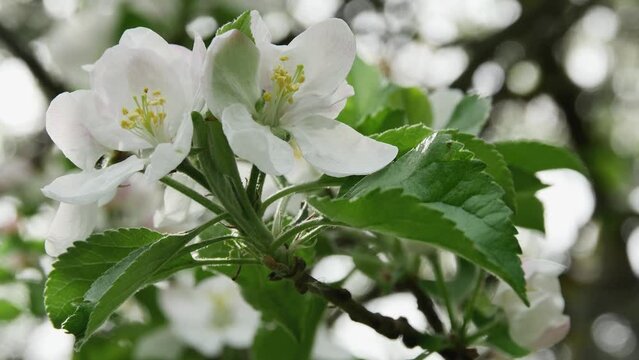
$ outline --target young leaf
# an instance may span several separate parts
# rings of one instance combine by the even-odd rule
[[[513,177],[503,156],[497,149],[495,145],[486,142],[472,135],[463,133],[453,133],[453,139],[464,144],[464,148],[472,152],[476,158],[482,161],[486,166],[485,172],[489,174],[495,181],[503,189],[505,193],[503,197],[504,202],[514,211],[516,210],[515,195],[515,188],[513,182]]]
[[[354,88],[355,94],[348,99],[345,107],[338,117],[339,120],[356,129],[362,122],[365,116],[377,112],[384,104],[389,91],[389,88],[382,75],[376,67],[367,64],[357,57],[347,78],[347,82]]]
[[[9,321],[13,320],[21,314],[21,310],[9,301],[4,299],[0,299],[0,322]]]
[[[500,142],[495,144],[496,148],[504,157],[509,166],[518,168],[518,169],[530,174],[545,170],[566,168],[574,170],[588,176],[588,172],[582,161],[573,153],[567,149],[533,141],[510,141],[508,142]]]
[[[587,175],[587,170],[579,158],[568,150],[550,145],[531,141],[509,141],[495,144],[496,149],[501,153],[513,176],[517,209],[514,219],[516,225],[545,232],[543,208],[542,203],[536,198],[535,193],[545,187],[534,174],[539,171],[563,168],[571,169]]]
[[[417,147],[384,169],[366,177],[348,191],[343,197],[355,200],[375,190],[401,189],[403,194],[415,197],[421,204],[454,224],[454,228],[461,232],[476,251],[482,254],[483,258],[471,257],[459,252],[459,247],[451,250],[494,273],[510,284],[521,297],[525,300],[525,283],[518,255],[520,251],[515,235],[516,231],[511,221],[512,210],[501,200],[505,193],[484,170],[487,166],[473,157],[473,153],[463,149],[463,145],[453,140],[452,134],[436,133],[425,140]],[[434,233],[416,238],[404,235],[402,237],[431,242],[430,237],[437,236],[445,239],[449,243],[450,231],[423,230]],[[388,205],[381,203],[371,207],[376,211]],[[339,214],[324,212],[327,217],[332,218]],[[401,210],[398,216],[403,216]]]
[[[247,302],[261,312],[264,320],[277,322],[292,340],[312,346],[312,342],[319,319],[325,308],[326,302],[322,299],[311,294],[300,294],[290,281],[272,281],[268,279],[268,272],[264,267],[243,267],[236,280],[242,289],[242,293]]]
[[[216,37],[227,32],[234,29],[241,32],[254,42],[254,38],[251,29],[251,15],[250,11],[245,11],[232,21],[221,26],[216,32]]]
[[[477,135],[481,132],[488,118],[491,107],[490,99],[480,97],[476,95],[467,95],[458,103],[448,123],[445,127],[447,128],[456,129],[462,132]]]
[[[399,88],[389,96],[389,106],[395,109],[399,109],[405,112],[408,124],[421,124],[431,126],[433,121],[432,107],[428,98],[422,89],[418,88]]]
[[[159,239],[164,235],[145,229],[121,229],[108,231],[103,233],[90,236],[85,242],[76,242],[73,247],[59,257],[58,261],[54,263],[53,270],[50,274],[46,283],[45,294],[45,305],[48,316],[56,328],[61,328],[64,321],[73,314],[77,305],[82,302],[84,295],[94,281],[110,268],[134,251]]]
[[[164,235],[145,229],[121,229],[91,236],[86,242],[78,242],[54,264],[54,269],[48,279],[45,294],[45,301],[47,312],[54,325],[63,328],[76,336],[77,345],[81,346],[108,318],[126,299],[143,287],[159,279],[156,274],[161,272],[167,276],[173,272],[162,270],[175,257],[179,250],[195,236],[196,232],[174,235]]]
[[[405,126],[385,131],[379,134],[372,135],[371,138],[381,142],[397,146],[399,150],[398,156],[401,156],[421,143],[426,137],[430,136],[433,132],[431,129],[423,125],[418,124],[416,125]]]

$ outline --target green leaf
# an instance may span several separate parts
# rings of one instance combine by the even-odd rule
[[[310,348],[319,319],[326,305],[324,300],[309,293],[301,294],[297,291],[291,281],[272,281],[268,279],[268,271],[265,267],[245,266],[236,280],[242,289],[242,293],[247,302],[261,312],[264,321],[276,321],[290,337],[300,344],[304,344]]]
[[[216,197],[232,218],[233,222],[253,241],[253,245],[265,249],[273,239],[272,233],[267,229],[250,201],[244,188],[237,167],[236,158],[230,147],[222,129],[222,125],[219,120],[209,117],[205,120],[199,113],[193,112],[192,117],[194,125],[194,141],[196,146],[200,147],[205,150],[200,152],[197,158],[200,167]]]
[[[399,150],[398,156],[401,156],[421,143],[426,137],[430,136],[433,132],[430,128],[420,124],[415,125],[405,126],[399,128],[388,130],[379,134],[372,135],[371,138],[381,142],[397,146]]]
[[[387,83],[377,68],[367,64],[357,57],[347,78],[347,82],[354,88],[355,94],[348,99],[345,107],[338,117],[339,120],[356,129],[362,122],[365,116],[376,112],[382,107],[389,92]]]
[[[530,353],[530,351],[524,348],[515,342],[511,337],[509,333],[508,324],[502,323],[495,327],[488,335],[486,339],[486,342],[514,358],[524,357]]]
[[[481,266],[498,276],[512,286],[519,296],[525,299],[525,282],[519,257],[520,249],[515,238],[516,231],[511,221],[512,210],[501,200],[505,192],[484,172],[486,165],[473,158],[473,153],[464,150],[461,143],[454,141],[451,134],[435,133],[425,140],[417,147],[384,169],[366,177],[348,191],[336,204],[345,205],[351,200],[371,201],[367,194],[380,190],[397,189],[406,196],[399,197],[409,206],[420,205],[429,211],[418,209],[404,212],[398,204],[394,216],[380,210],[390,205],[378,199],[381,195],[377,193],[375,201],[369,203],[370,211],[355,207],[351,210],[326,207],[327,202],[319,203],[317,199],[313,204],[328,217],[356,227],[377,227],[381,230],[390,230],[392,235],[428,242],[452,251]],[[382,213],[397,222],[393,225],[384,223],[383,218],[361,222],[354,218],[345,218],[345,214],[351,214],[355,209],[372,218],[371,212]],[[412,222],[426,221],[425,218],[432,221],[431,227],[419,227]],[[418,204],[412,204],[407,196],[413,197]],[[416,228],[421,230],[419,234],[415,234]]]
[[[16,318],[21,314],[21,310],[9,301],[4,299],[0,299],[0,322],[6,321],[10,321]]]
[[[216,36],[221,35],[231,30],[237,30],[241,32],[249,38],[254,42],[255,41],[251,30],[251,15],[250,11],[245,11],[234,20],[221,26],[216,32]]]
[[[540,171],[554,169],[572,169],[588,176],[588,171],[579,157],[567,149],[533,141],[510,141],[508,142],[499,142],[495,144],[496,148],[504,157],[509,166],[514,167],[527,173],[533,174]]]
[[[513,177],[503,156],[497,149],[495,145],[486,142],[481,139],[469,134],[461,133],[457,133],[453,135],[454,140],[458,141],[464,144],[464,148],[472,152],[476,158],[482,161],[486,166],[485,172],[489,174],[504,191],[505,193],[503,197],[504,201],[514,212],[516,208],[515,197],[515,189],[513,181]]]
[[[513,176],[517,209],[514,219],[516,225],[541,231],[545,231],[544,220],[544,211],[542,203],[536,198],[535,193],[546,186],[534,175],[539,171],[564,168],[575,170],[587,176],[587,170],[583,163],[577,156],[566,149],[531,141],[509,141],[495,144],[496,148],[503,156]]]
[[[357,129],[357,131],[365,135],[369,135],[400,127],[405,125],[405,112],[401,110],[396,110],[388,108],[384,108],[375,113],[367,115],[362,123]]]
[[[467,95],[458,103],[454,110],[450,120],[446,126],[446,128],[456,129],[462,132],[477,135],[480,133],[486,123],[490,112],[491,106],[490,100],[486,98],[482,98],[476,95]]]
[[[81,346],[109,317],[124,301],[143,287],[154,281],[159,280],[156,275],[197,233],[193,231],[188,233],[175,235],[164,235],[144,229],[123,229],[92,236],[85,242],[79,242],[58,260],[54,265],[54,270],[49,277],[45,291],[47,311],[55,326],[63,328],[76,336],[76,345]]]
[[[159,239],[164,235],[145,229],[121,229],[108,231],[103,233],[90,236],[85,242],[76,242],[73,247],[60,256],[48,278],[45,291],[45,303],[47,314],[55,327],[60,328],[65,320],[74,312],[76,307],[83,299],[84,295],[94,281],[110,268],[134,251]]]
[[[428,126],[432,125],[433,117],[431,104],[426,94],[422,89],[413,87],[414,88],[399,88],[390,95],[389,100],[389,104],[392,108],[403,110],[405,113],[408,124],[423,124]]]
[[[519,293],[523,295],[523,274],[518,274],[518,270],[511,271],[516,275],[510,275],[510,268],[506,269],[503,265],[497,264],[479,249],[479,245],[472,242],[461,230],[457,228],[454,222],[446,218],[440,211],[430,208],[417,198],[403,194],[401,189],[384,190],[374,190],[358,197],[333,199],[325,198],[311,198],[310,202],[319,211],[332,220],[341,222],[353,227],[398,237],[425,242],[443,249],[448,250],[490,271],[507,280]],[[517,256],[508,254],[509,259]]]
[[[299,315],[303,324],[302,332],[299,340],[291,336],[289,332],[282,326],[278,324],[274,326],[264,325],[257,332],[252,348],[253,359],[258,360],[268,360],[272,359],[285,360],[299,360],[310,359],[311,352],[313,347],[316,331],[325,309],[326,303],[318,297],[312,297],[305,308],[305,312]]]

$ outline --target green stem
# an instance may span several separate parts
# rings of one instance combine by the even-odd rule
[[[306,192],[327,187],[331,186],[335,186],[341,183],[337,180],[333,181],[329,181],[320,179],[316,181],[297,185],[290,186],[282,189],[272,195],[263,202],[260,208],[260,214],[263,214],[268,207],[272,204],[279,199],[294,193]]]
[[[500,324],[501,320],[498,316],[491,321],[487,323],[472,334],[466,338],[466,344],[471,345],[479,339],[489,334],[494,328]]]
[[[429,257],[435,274],[437,285],[442,295],[450,320],[452,330],[457,334],[459,330],[455,315],[453,306],[449,295],[446,287],[443,273],[440,261],[437,252]]]
[[[164,176],[160,181],[170,187],[176,190],[190,198],[211,211],[216,214],[220,214],[225,213],[224,209],[193,189],[168,176]]]
[[[177,168],[177,170],[185,174],[191,178],[199,184],[206,189],[210,190],[209,185],[204,175],[187,160],[184,160]]]
[[[477,280],[470,298],[467,303],[465,308],[463,321],[460,332],[461,336],[465,336],[467,327],[471,320],[474,306],[478,296],[481,291],[482,290],[485,278],[483,270],[479,269],[477,276]]]
[[[242,265],[249,264],[261,264],[262,262],[257,259],[238,258],[236,259],[208,259],[198,260],[194,263],[198,264],[195,266],[201,266],[222,265],[233,265],[238,264]]]
[[[318,227],[323,226],[336,226],[340,224],[333,222],[327,219],[322,218],[320,219],[308,220],[299,224],[296,226],[286,231],[282,234],[271,244],[270,249],[271,251],[275,251],[279,247],[295,237],[295,236],[304,231],[310,228]]]

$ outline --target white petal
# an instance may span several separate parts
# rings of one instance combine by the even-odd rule
[[[318,115],[333,119],[342,111],[346,103],[348,97],[354,95],[354,89],[345,80],[331,95],[327,96],[315,94],[303,93],[295,97],[295,101],[290,106],[280,121],[284,124],[289,123],[298,119],[314,115]]]
[[[345,79],[354,61],[356,48],[354,35],[346,23],[339,19],[329,19],[316,25],[312,26],[294,39],[289,45],[284,54],[290,57],[288,61],[293,66],[303,63],[306,81],[300,88],[300,94],[304,93],[331,94],[340,86]]]
[[[107,202],[115,193],[117,187],[125,181],[134,173],[143,169],[144,165],[144,161],[134,156],[130,156],[126,160],[99,170],[91,169],[86,170],[79,173],[65,175],[56,179],[51,183],[45,186],[42,190],[45,196],[62,202],[80,205],[84,205],[96,202],[101,203]]]
[[[122,46],[117,46],[107,50],[96,63],[91,75],[92,88],[102,98],[104,105],[100,112],[107,121],[93,121],[90,129],[93,135],[102,143],[112,148],[124,151],[128,151],[148,148],[153,145],[143,140],[132,132],[121,128],[122,108],[126,108],[133,111],[137,106],[134,100],[134,96],[140,97],[145,87],[152,91],[160,91],[166,100],[164,108],[167,115],[165,120],[169,135],[174,135],[185,113],[189,113],[193,106],[193,85],[189,85],[191,77],[189,63],[189,59],[182,63],[171,63],[160,57],[154,52],[147,49],[133,49]]]
[[[155,52],[159,56],[170,62],[180,59],[181,60],[185,60],[190,57],[190,51],[182,46],[170,44],[158,34],[148,28],[138,27],[137,28],[127,29],[122,35],[119,42],[119,45],[133,49],[143,49]]]
[[[154,227],[158,228],[173,227],[182,224],[190,224],[202,216],[206,210],[203,206],[176,190],[167,186],[164,191],[163,202],[163,207],[155,213],[153,219]],[[175,180],[195,190],[204,196],[209,192],[189,177],[181,173],[176,173],[169,176]]]
[[[76,205],[61,203],[60,204],[55,216],[50,225],[45,244],[45,248],[48,255],[56,257],[63,253],[71,246],[73,242],[86,239],[92,232],[97,222],[98,212],[98,207],[96,203],[92,203],[85,205]]]
[[[223,112],[222,119],[223,130],[229,142],[230,146],[236,155],[254,164],[262,171],[271,175],[281,175],[286,173],[292,169],[293,163],[293,151],[290,145],[272,134],[269,127],[261,125],[254,121],[248,111],[241,104],[236,104],[229,107]]]
[[[93,168],[98,159],[109,150],[96,141],[87,128],[87,118],[98,116],[95,104],[97,100],[92,92],[88,90],[79,90],[71,93],[66,92],[59,95],[51,102],[46,114],[46,127],[47,133],[69,160],[82,169]]]
[[[177,133],[173,143],[163,143],[158,145],[150,156],[150,160],[145,172],[146,178],[151,182],[155,182],[175,169],[188,155],[190,151],[193,132],[193,125],[191,119],[185,117]]]
[[[363,175],[372,173],[379,170],[391,162],[397,154],[398,149],[394,146],[376,141],[360,134],[348,126],[338,121],[318,116],[312,116],[284,127],[291,132],[305,159],[312,165],[320,171],[331,176],[340,177],[352,175]]]
[[[261,91],[258,86],[258,69],[260,55],[256,46],[248,37],[236,30],[232,30],[214,38],[208,50],[204,75],[204,93],[208,109],[219,118],[228,106],[238,103],[242,104],[248,109],[254,109],[255,104],[261,95]]]
[[[270,31],[258,11],[252,10],[250,13],[251,18],[251,22],[250,26],[253,37],[258,48],[262,45],[271,43],[271,35]]]
[[[197,36],[194,41],[193,49],[190,61],[191,73],[191,85],[193,88],[194,99],[192,109],[194,111],[201,111],[204,106],[204,100],[202,86],[203,86],[202,79],[203,79],[204,65],[206,57],[206,47],[201,37]]]

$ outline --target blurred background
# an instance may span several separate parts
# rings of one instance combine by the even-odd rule
[[[546,206],[546,234],[521,230],[520,240],[543,237],[543,255],[567,266],[561,282],[573,328],[565,341],[552,349],[531,355],[529,359],[638,359],[639,318],[639,115],[639,3],[633,0],[290,0],[95,0],[0,0],[0,359],[70,359],[72,338],[53,330],[45,318],[42,301],[43,282],[52,260],[44,255],[42,240],[57,205],[44,198],[38,189],[70,167],[44,133],[44,115],[49,101],[61,92],[88,86],[88,76],[81,66],[93,63],[128,28],[146,25],[172,42],[190,47],[196,33],[209,41],[218,25],[227,22],[246,9],[260,10],[276,42],[285,43],[309,26],[330,17],[340,17],[349,23],[357,38],[358,54],[365,62],[378,66],[390,81],[404,86],[421,86],[430,92],[453,87],[492,97],[494,106],[489,125],[481,136],[491,140],[527,138],[569,147],[581,155],[591,174],[590,180],[572,171],[555,171],[538,174],[544,183],[552,185],[536,194]],[[149,225],[161,199],[157,189],[131,182],[103,212],[102,227]],[[82,358],[103,359],[103,351]],[[112,342],[130,341],[126,335]]]

